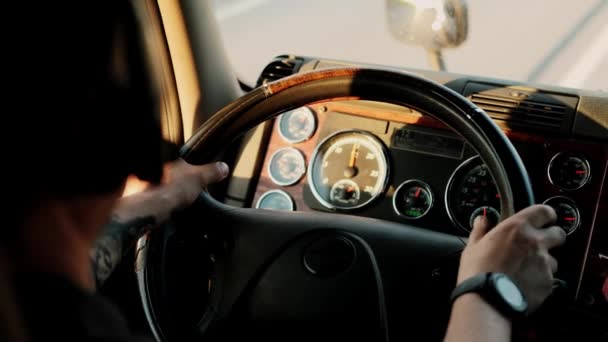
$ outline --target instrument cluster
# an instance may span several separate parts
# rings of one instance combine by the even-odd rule
[[[314,150],[308,153],[301,151],[301,144],[310,140],[318,129],[318,119],[314,111],[307,106],[283,113],[273,127],[286,145],[272,151],[266,166],[268,175],[274,186],[261,194],[255,204],[255,208],[278,210],[302,210],[311,208],[298,208],[294,197],[286,189],[304,182],[317,203],[324,209],[330,211],[355,213],[364,209],[386,204],[389,198],[392,205],[392,219],[405,221],[418,220],[428,215],[433,207],[444,206],[441,211],[462,234],[470,232],[476,217],[484,216],[495,225],[501,220],[500,197],[491,174],[479,156],[460,157],[461,162],[453,169],[427,169],[428,173],[434,172],[450,174],[447,183],[437,184],[437,180],[423,177],[401,180],[394,184],[394,173],[392,147],[375,134],[364,129],[335,130],[315,141]],[[546,178],[551,185],[559,189],[560,194],[546,199],[544,203],[554,208],[558,215],[558,223],[569,235],[575,232],[583,219],[576,203],[568,194],[584,187],[590,182],[592,170],[589,161],[582,155],[559,152],[550,159],[546,171]],[[437,194],[433,189],[442,191]]]

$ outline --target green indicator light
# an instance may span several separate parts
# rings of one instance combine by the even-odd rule
[[[418,217],[422,215],[423,214],[419,211],[415,210],[406,210],[405,213],[408,216],[414,217]]]

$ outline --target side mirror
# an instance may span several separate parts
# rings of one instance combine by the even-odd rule
[[[386,12],[389,30],[394,37],[402,42],[423,47],[429,52],[429,56],[435,69],[445,70],[441,54],[441,49],[446,48],[457,47],[466,40],[468,32],[468,15],[465,0],[386,0]]]

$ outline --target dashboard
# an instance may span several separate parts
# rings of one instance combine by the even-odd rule
[[[240,171],[240,184],[231,184],[233,196],[243,206],[272,210],[336,212],[393,221],[466,237],[476,217],[482,215],[497,223],[500,217],[499,196],[491,176],[477,154],[462,137],[428,114],[410,108],[375,102],[346,100],[312,104],[286,112],[257,129],[252,150],[255,157],[247,172]],[[608,316],[608,190],[607,184],[608,154],[608,94],[597,94],[595,111],[603,110],[599,120],[582,116],[584,95],[574,91],[448,74],[427,72],[425,76],[452,87],[485,110],[505,132],[522,158],[531,179],[536,202],[552,206],[558,214],[558,225],[568,233],[567,243],[554,252],[560,264],[557,276],[569,285],[567,296],[572,306],[604,321]],[[342,62],[299,57],[292,61],[294,72],[346,64]],[[243,177],[249,181],[245,186],[242,182]]]
[[[475,216],[482,215],[495,222],[500,219],[499,196],[491,176],[473,149],[457,134],[411,109],[370,102],[341,101],[303,107],[282,114],[275,122],[253,204],[255,208],[286,210],[340,212],[406,223],[415,221],[418,226],[465,236],[469,233]],[[535,144],[533,137],[521,138],[513,141],[537,187],[535,191],[542,201],[558,211],[558,224],[570,235],[574,235],[585,221],[588,227],[594,214],[593,203],[587,206],[589,195],[597,200],[605,161],[603,157],[604,148],[600,145],[571,146],[565,141],[543,141],[541,145]],[[596,167],[600,170],[600,177],[594,177]]]

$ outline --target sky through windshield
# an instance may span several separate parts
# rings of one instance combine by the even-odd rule
[[[444,51],[447,70],[452,72],[597,90],[608,90],[608,0],[511,0],[507,1],[489,0],[469,0],[469,37],[460,47]],[[380,0],[213,0],[214,5],[229,58],[238,76],[248,84],[254,84],[261,70],[274,56],[287,53],[424,69],[430,69],[424,49],[399,43],[390,35],[385,18],[385,1]]]

